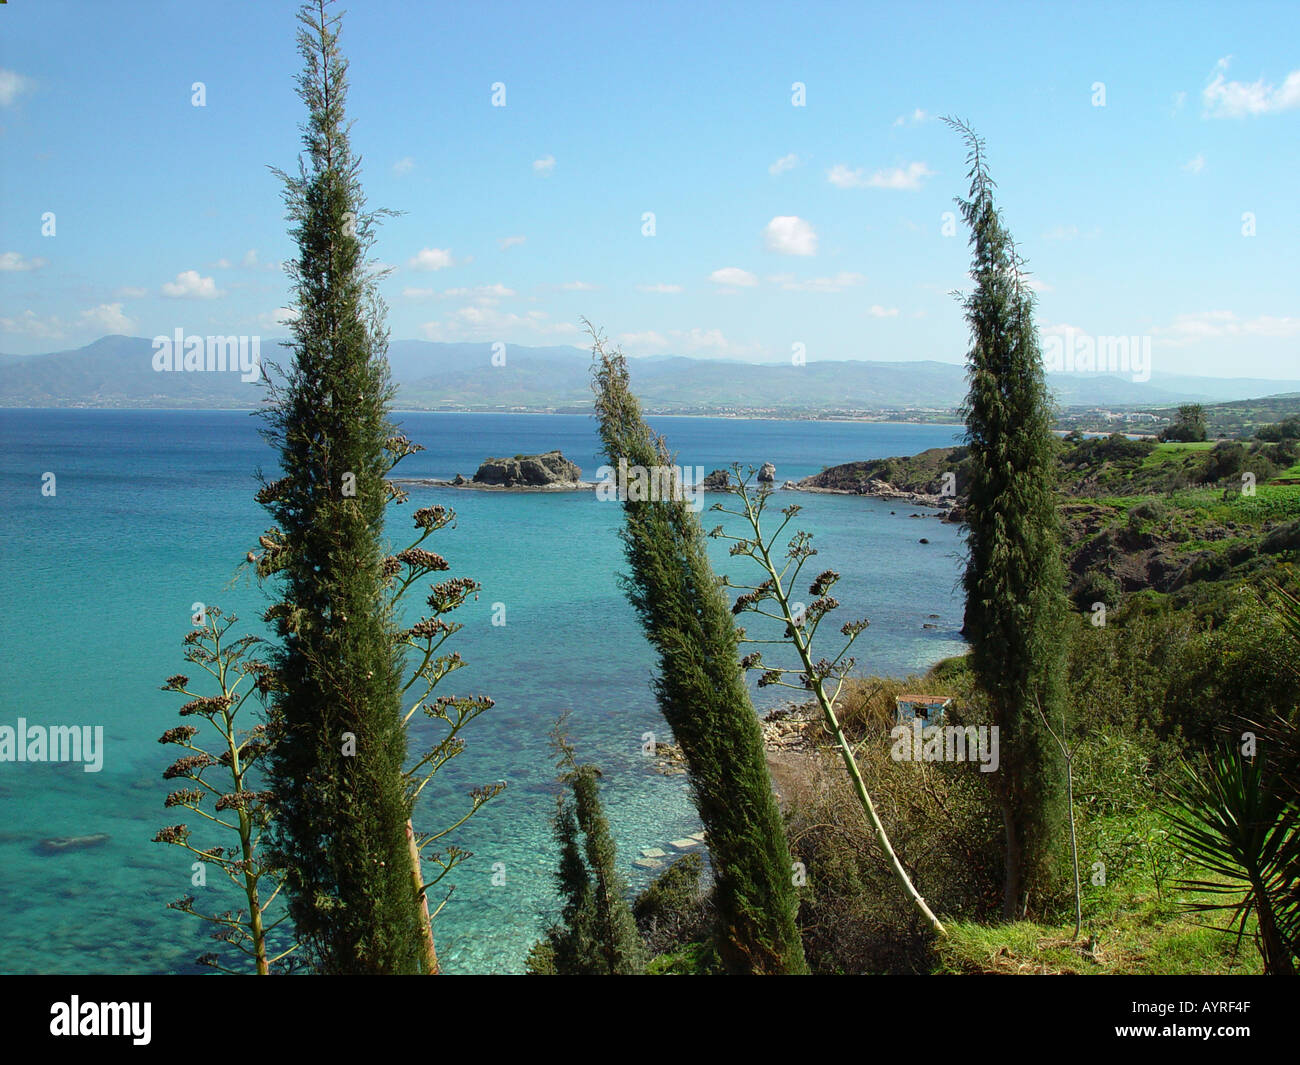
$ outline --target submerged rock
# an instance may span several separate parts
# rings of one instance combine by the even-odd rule
[[[41,840],[38,846],[40,852],[48,854],[56,854],[64,852],[89,848],[105,844],[112,838],[106,832],[87,835],[68,837],[54,837]]]

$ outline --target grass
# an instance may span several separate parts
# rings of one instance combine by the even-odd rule
[[[1202,975],[1262,974],[1262,961],[1254,941],[1246,937],[1239,944],[1235,935],[1207,925],[1205,918],[1187,914],[1150,894],[1122,896],[1110,910],[1088,922],[1078,940],[1072,940],[1073,924],[1050,926],[1024,922],[993,926],[958,921],[947,924],[949,935],[936,943],[936,973],[959,974]]]
[[[1234,492],[1225,499],[1223,489],[1216,487],[1202,487],[1177,490],[1159,498],[1169,507],[1182,511],[1197,512],[1206,517],[1221,521],[1231,521],[1254,524],[1266,521],[1291,520],[1300,517],[1300,485],[1282,485],[1267,484],[1257,486],[1254,497]],[[1110,507],[1125,513],[1132,507],[1152,500],[1152,495],[1127,495],[1095,498],[1089,501],[1098,506]]]

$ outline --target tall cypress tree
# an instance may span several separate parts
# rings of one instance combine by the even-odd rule
[[[970,184],[969,198],[956,200],[971,231],[973,292],[963,301],[971,336],[968,395],[963,409],[971,465],[968,502],[965,632],[971,644],[970,663],[1000,731],[1001,765],[995,781],[1005,829],[1004,915],[1010,919],[1024,910],[1027,899],[1037,908],[1054,902],[1064,888],[1064,772],[1059,753],[1042,720],[1059,720],[1063,697],[1064,573],[1058,529],[1055,446],[1050,432],[1051,408],[1033,316],[1034,297],[1022,274],[1012,239],[995,204],[982,141],[963,121],[944,119],[967,141]]]
[[[739,664],[738,638],[728,600],[710,566],[700,521],[683,500],[635,500],[629,491],[622,535],[631,572],[624,587],[660,660],[655,686],[660,708],[684,754],[694,800],[704,826],[715,873],[718,954],[728,972],[764,974],[799,973],[807,971],[795,919],[796,901],[789,847],[767,767],[761,732]],[[675,465],[663,441],[651,432],[630,389],[625,358],[618,352],[605,352],[601,336],[593,335],[595,407],[604,450],[611,464],[648,469]]]
[[[266,413],[266,436],[279,447],[282,477],[259,496],[277,523],[282,600],[267,613],[278,633],[270,774],[275,803],[275,848],[286,869],[291,916],[317,970],[326,973],[407,973],[421,971],[422,899],[414,889],[407,826],[412,801],[402,775],[406,747],[401,708],[401,656],[383,569],[383,518],[389,491],[384,475],[392,463],[384,445],[395,433],[389,415],[392,392],[386,356],[387,334],[367,261],[376,215],[367,213],[344,115],[348,67],[338,48],[339,18],[328,15],[327,0],[316,0],[299,10],[298,48],[304,63],[297,90],[308,110],[298,175],[280,175],[298,255],[285,267],[295,287],[292,362]]]

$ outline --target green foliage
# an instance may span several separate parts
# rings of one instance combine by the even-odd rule
[[[655,689],[661,710],[683,752],[696,806],[707,835],[715,876],[718,952],[726,971],[737,973],[800,973],[805,968],[795,920],[796,899],[791,875],[789,850],[767,767],[761,732],[738,662],[738,641],[729,605],[712,570],[699,520],[683,500],[629,500],[623,506],[625,520],[622,536],[630,569],[624,588],[660,661]],[[629,386],[626,361],[620,352],[606,352],[601,337],[593,333],[595,406],[604,451],[611,465],[649,468],[675,465],[664,442],[649,430]]]
[[[556,882],[564,901],[560,925],[551,929],[543,942],[534,946],[528,958],[528,972],[538,974],[550,972],[560,975],[635,975],[644,969],[643,953],[635,922],[625,896],[626,887],[617,867],[617,852],[599,795],[599,771],[592,765],[578,764],[564,729],[563,717],[551,734],[560,759],[561,779],[571,790],[572,802],[559,797],[553,829],[561,853]]]
[[[304,63],[297,90],[310,115],[302,128],[305,156],[295,177],[281,173],[297,256],[285,267],[295,289],[292,358],[283,390],[273,388],[264,433],[279,449],[283,476],[260,495],[278,526],[264,539],[281,579],[282,600],[268,612],[280,641],[273,657],[271,787],[274,794],[275,851],[286,872],[292,918],[313,965],[322,973],[414,973],[422,966],[422,896],[413,889],[408,823],[413,802],[402,773],[407,741],[402,718],[399,637],[389,603],[381,549],[388,484],[391,395],[381,306],[365,264],[376,216],[365,213],[357,159],[351,151],[344,114],[347,66],[338,49],[338,24],[320,0],[299,11],[298,49]]]
[[[1261,426],[1255,433],[1256,438],[1262,441],[1274,442],[1283,441],[1294,441],[1300,438],[1300,415],[1294,415],[1279,422]]]
[[[653,954],[662,954],[679,945],[697,940],[708,931],[708,902],[701,885],[704,863],[700,854],[688,853],[678,858],[656,877],[635,900],[632,911],[639,931]]]
[[[848,654],[859,635],[870,625],[866,618],[845,622],[838,631],[844,640],[832,658],[813,658],[820,652],[813,647],[822,622],[841,605],[831,593],[839,580],[839,573],[825,569],[806,587],[812,602],[806,606],[793,602],[804,565],[819,552],[812,546],[812,535],[803,529],[794,532],[781,555],[774,554],[775,545],[802,508],[794,503],[781,510],[784,519],[768,537],[763,532],[762,517],[772,493],[760,487],[751,497],[747,479],[737,465],[732,492],[742,508],[732,511],[717,503],[710,510],[744,519],[749,529],[741,536],[729,535],[721,524],[710,530],[710,537],[732,541],[731,556],[751,558],[765,575],[758,585],[737,584],[725,576],[722,583],[741,592],[732,607],[733,614],[751,612],[784,625],[784,638],[796,652],[798,665],[793,668],[774,666],[764,661],[761,650],[746,655],[741,666],[759,673],[758,686],[783,686],[799,692],[812,691],[823,728],[831,735],[857,795],[858,801],[882,851],[887,854],[901,890],[925,917],[936,934],[943,934],[942,923],[918,892],[894,850],[855,760],[855,755],[838,716],[840,698],[856,660]],[[745,639],[748,643],[769,644],[777,641]]]
[[[1186,442],[1205,441],[1207,432],[1204,406],[1198,404],[1184,404],[1179,407],[1173,423],[1160,432],[1160,440],[1165,441]]]
[[[929,971],[934,945],[943,941],[898,886],[895,872],[866,821],[837,756],[830,752],[808,754],[796,778],[782,787],[789,810],[789,829],[796,853],[808,871],[800,913],[806,954],[813,973],[917,973]],[[984,776],[973,764],[894,762],[887,721],[854,732],[856,762],[896,854],[933,911],[944,915],[945,935],[952,919],[994,920],[1001,908],[1001,819]]]
[[[717,955],[714,943],[710,941],[687,943],[667,953],[656,956],[650,963],[647,969],[647,975],[718,975],[724,972]]]
[[[1077,609],[1086,613],[1097,603],[1103,603],[1108,609],[1114,607],[1119,602],[1121,590],[1116,581],[1104,573],[1095,570],[1089,572],[1071,588],[1071,597]]]
[[[1266,973],[1292,975],[1300,952],[1300,892],[1296,879],[1300,802],[1265,759],[1247,757],[1231,746],[1216,751],[1195,768],[1186,764],[1184,780],[1171,793],[1175,842],[1185,855],[1205,868],[1211,877],[1188,879],[1186,887],[1210,894],[1210,900],[1192,904],[1196,912],[1229,911],[1239,932],[1245,934],[1248,916],[1256,918],[1258,939]]]
[[[164,827],[153,840],[182,848],[209,869],[221,872],[242,894],[246,909],[207,913],[196,908],[193,894],[168,905],[213,925],[212,938],[243,955],[259,975],[291,969],[292,942],[278,954],[268,948],[268,935],[286,918],[266,922],[266,914],[282,887],[282,873],[270,862],[260,842],[269,822],[268,794],[255,786],[268,747],[265,724],[235,723],[249,697],[265,691],[271,667],[251,654],[262,641],[254,636],[226,639],[237,618],[209,605],[198,626],[185,635],[185,660],[210,676],[220,694],[209,696],[192,689],[189,677],[179,674],[169,677],[161,689],[189,697],[178,713],[191,721],[167,730],[158,741],[189,751],[164,771],[164,779],[185,781],[194,786],[178,788],[167,796],[164,806],[189,810],[208,823],[203,827],[220,826],[234,846],[196,846],[186,823]],[[219,953],[210,952],[198,957],[198,963],[226,972],[233,972]]]
[[[973,291],[963,302],[971,334],[970,389],[964,408],[971,469],[966,511],[969,558],[965,573],[966,611],[964,630],[971,642],[971,664],[1001,733],[1002,765],[996,779],[1007,827],[1004,916],[1017,916],[1030,898],[1038,908],[1052,903],[1065,889],[1061,842],[1065,822],[1063,761],[1034,708],[1038,705],[1050,721],[1058,720],[1062,689],[1064,578],[1056,510],[1056,445],[1050,431],[1052,413],[1033,316],[1035,296],[1024,279],[1011,237],[994,202],[982,141],[964,124],[949,120],[970,148],[970,197],[958,202],[971,233]]]

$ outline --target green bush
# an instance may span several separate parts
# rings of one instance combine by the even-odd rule
[[[1079,611],[1088,613],[1096,602],[1103,603],[1109,610],[1117,605],[1121,595],[1121,588],[1113,578],[1099,570],[1091,570],[1078,581],[1070,592],[1071,599]]]
[[[637,926],[650,953],[659,955],[702,937],[707,929],[710,917],[707,896],[702,889],[703,861],[699,854],[686,854],[676,860],[657,876],[635,900],[632,910]]]

